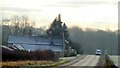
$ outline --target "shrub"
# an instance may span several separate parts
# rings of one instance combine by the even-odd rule
[[[34,51],[29,52],[27,51],[19,51],[21,50],[11,51],[4,48],[2,48],[2,61],[11,61],[24,60],[56,60],[56,57],[53,51],[49,50],[39,51],[40,50]]]

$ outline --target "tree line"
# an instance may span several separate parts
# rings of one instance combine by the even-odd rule
[[[13,16],[12,19],[3,19],[2,22],[2,45],[7,45],[7,40],[9,35],[30,35],[28,34],[33,35],[38,35],[36,36],[46,35],[46,32],[45,31],[47,30],[42,28],[47,28],[45,26],[37,28],[35,28],[35,24],[36,25],[34,21],[30,21],[30,19],[26,16]]]
[[[67,30],[66,35],[68,36],[66,36],[68,40],[70,40],[69,42],[71,47],[77,50],[78,53],[91,54],[95,54],[95,52],[97,48],[102,50],[104,53],[104,50],[107,50],[109,54],[118,54],[118,42],[119,42],[118,38],[118,34],[117,32],[119,31],[110,31],[112,30],[104,31],[104,30],[88,28],[84,29],[81,28],[76,26],[75,26],[68,28],[67,26],[66,28]],[[52,29],[53,32],[52,33],[56,35],[55,33],[57,33],[61,34],[58,31],[60,27],[60,29],[62,28],[61,25],[60,26],[56,26],[55,29],[57,29],[57,31],[53,29],[55,27],[53,26],[52,25],[56,25],[56,24],[53,20],[54,24],[53,22],[50,27],[47,31],[47,29],[44,28],[46,27],[35,28],[35,23],[34,21],[30,21],[30,19],[26,16],[15,16],[10,20],[5,19],[1,22],[3,23],[2,30],[2,43],[3,45],[7,45],[7,39],[9,35],[27,35],[32,33],[34,35],[41,36],[45,36],[49,33],[51,32],[48,32]],[[7,21],[11,22],[9,25]],[[63,26],[66,26],[64,23]],[[60,24],[62,23],[58,23]]]
[[[72,45],[77,49],[81,51],[82,50],[84,54],[95,54],[96,50],[97,49],[101,49],[103,53],[106,49],[109,55],[110,54],[118,54],[118,41],[119,43],[118,36],[118,32],[116,31],[112,31],[110,30],[106,31],[98,29],[95,29],[87,28],[83,30],[82,28],[76,27],[71,27],[73,28],[69,28],[69,34],[70,34],[69,36],[71,40],[72,41],[78,44],[78,46]]]

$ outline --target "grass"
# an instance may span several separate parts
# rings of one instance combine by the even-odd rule
[[[111,60],[113,60],[114,63],[116,63],[116,65],[119,65],[119,60],[120,56],[116,55],[112,56],[110,56]]]
[[[98,63],[96,67],[94,68],[117,68],[117,66],[115,66],[113,62],[108,55],[102,55],[100,58]]]
[[[41,68],[46,67],[44,68],[49,67],[53,67],[69,62],[64,60],[54,61],[32,61],[28,60],[26,61],[14,61],[4,62],[0,62],[1,65],[2,63],[2,67],[15,67],[26,68],[30,68],[43,67]]]
[[[2,66],[17,66],[30,65],[39,64],[39,65],[52,64],[54,62],[52,61],[32,61],[29,60],[25,61],[14,61],[2,62]]]
[[[106,62],[104,66],[106,67],[104,68],[117,68],[117,66],[115,66],[115,65],[108,55],[105,55],[105,57],[106,61],[105,59]]]

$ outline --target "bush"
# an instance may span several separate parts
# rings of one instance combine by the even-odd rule
[[[24,60],[56,60],[56,57],[53,51],[49,50],[39,51],[37,51],[39,50],[30,52],[26,51],[11,51],[4,48],[2,48],[2,61],[11,61]]]

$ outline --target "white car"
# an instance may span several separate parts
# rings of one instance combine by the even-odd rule
[[[96,55],[101,55],[101,50],[99,49],[96,50]]]

